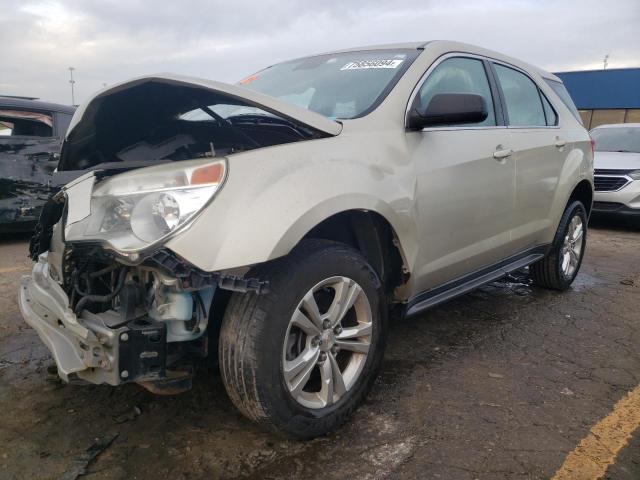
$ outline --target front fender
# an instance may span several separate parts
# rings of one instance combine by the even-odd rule
[[[357,154],[349,148],[354,142],[340,142],[338,137],[267,148],[230,156],[227,182],[215,199],[189,227],[167,243],[167,247],[186,260],[205,271],[219,271],[261,263],[285,255],[315,226],[336,213],[354,209],[375,211],[387,219],[398,235],[405,258],[410,262],[417,255],[415,241],[417,228],[413,208],[413,187],[408,165],[384,159],[383,152],[367,151],[367,147],[360,148]]]
[[[402,223],[398,218],[396,214],[390,206],[375,197],[359,193],[348,193],[329,198],[314,206],[293,222],[274,247],[269,258],[276,258],[288,254],[300,241],[305,235],[317,225],[336,214],[352,210],[371,211],[379,213],[390,223],[395,232]],[[401,253],[405,258],[406,252],[401,244]]]

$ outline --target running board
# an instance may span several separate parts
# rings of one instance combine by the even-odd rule
[[[496,268],[489,271],[484,270],[470,276],[473,278],[455,280],[434,289],[418,295],[409,302],[405,315],[408,317],[422,312],[437,305],[467,293],[483,285],[494,281],[544,258],[545,253],[532,253],[512,261],[507,261]]]

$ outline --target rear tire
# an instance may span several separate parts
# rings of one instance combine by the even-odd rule
[[[359,252],[343,244],[320,240],[305,240],[286,257],[256,267],[248,274],[270,280],[270,290],[267,294],[234,293],[226,312],[220,334],[219,359],[221,374],[227,392],[233,403],[246,417],[278,433],[298,438],[311,438],[327,433],[345,422],[370,390],[380,366],[386,341],[387,311],[382,285],[376,273]]]
[[[550,250],[544,258],[530,266],[530,273],[535,285],[545,288],[559,290],[567,290],[572,283],[580,269],[586,245],[587,225],[587,215],[584,205],[577,200],[567,206],[560,222]]]

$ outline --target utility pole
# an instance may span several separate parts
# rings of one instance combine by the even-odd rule
[[[603,61],[603,68],[605,71],[608,65],[608,60],[610,56],[609,54],[606,54]]]
[[[75,81],[73,77],[73,71],[76,69],[73,67],[68,67],[70,74],[70,78],[69,82],[71,86],[71,88],[72,106],[75,106],[74,87]]]

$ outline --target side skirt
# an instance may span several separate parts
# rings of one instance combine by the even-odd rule
[[[527,266],[543,258],[548,250],[549,245],[542,245],[512,256],[498,263],[485,268],[421,293],[410,299],[407,305],[405,315],[413,316],[437,305],[469,292],[485,284],[489,283]]]

